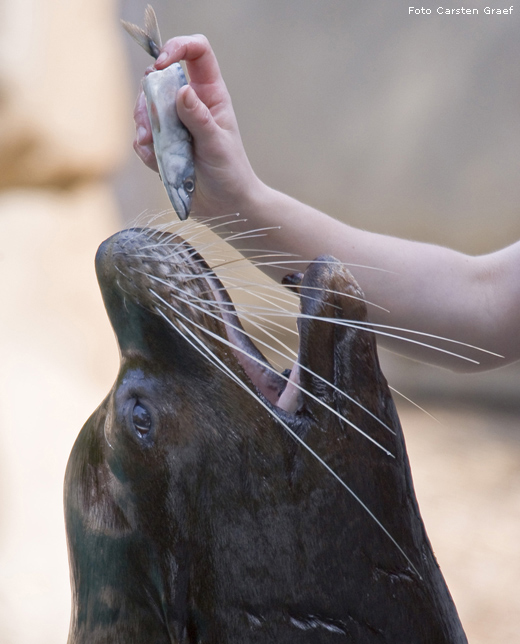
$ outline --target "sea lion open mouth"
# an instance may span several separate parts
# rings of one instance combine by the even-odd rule
[[[366,310],[361,291],[348,271],[333,258],[322,257],[308,267],[298,287],[301,296],[300,343],[297,364],[289,378],[276,373],[243,331],[228,294],[199,254],[180,238],[148,229],[132,229],[115,235],[101,246],[95,262],[105,303],[121,352],[121,369],[112,390],[81,431],[72,452],[66,473],[65,498],[73,596],[69,644],[148,643],[377,643],[429,643],[466,642],[457,613],[433,555],[417,508],[402,432],[385,379],[380,371],[374,338],[366,327]]]
[[[158,314],[199,352],[203,352],[213,345],[213,358],[225,359],[228,368],[235,373],[239,368],[237,362],[254,385],[272,404],[279,403],[280,392],[286,387],[286,381],[275,372],[244,331],[230,298],[223,286],[202,257],[190,246],[180,238],[170,238],[168,243],[164,243],[164,235],[148,230],[133,229],[116,235],[100,247],[97,258],[98,271],[105,302],[114,301],[114,279],[125,302],[134,301],[154,314]],[[124,316],[114,315],[111,319],[120,342],[125,343],[125,332],[116,325],[127,325],[128,309]]]

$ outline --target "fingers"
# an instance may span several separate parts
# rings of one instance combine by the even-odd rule
[[[185,59],[190,77],[190,84],[183,87],[178,91],[176,103],[178,116],[193,136],[198,160],[212,166],[219,164],[229,142],[240,137],[229,94],[222,78],[216,58],[207,39],[202,35],[174,37],[165,44],[154,66],[157,71]],[[150,125],[144,93],[140,91],[133,113],[136,127],[135,151],[146,165],[154,170],[158,169],[153,146],[152,130]]]
[[[197,84],[214,84],[220,82],[222,78],[218,63],[210,44],[206,37],[202,35],[194,35],[192,36],[182,36],[171,39],[163,46],[162,51],[155,64],[156,69],[162,69],[174,63],[182,60],[186,61],[189,75],[192,83]]]
[[[199,98],[191,86],[186,85],[178,90],[176,105],[178,116],[193,136],[195,141],[206,140],[218,134],[218,127],[208,107]]]
[[[138,140],[142,144],[149,144],[152,140],[151,126],[149,120],[144,92],[141,90],[137,98],[134,110],[134,118]]]
[[[139,144],[137,140],[134,140],[133,146],[135,151],[137,154],[145,164],[148,167],[156,172],[159,172],[157,161],[153,147],[153,143],[151,146],[143,146]]]
[[[137,99],[134,111],[134,119],[136,127],[136,136],[133,145],[135,151],[144,163],[153,170],[158,171],[158,167],[153,146],[153,140],[151,127],[148,116],[145,97],[142,90]]]

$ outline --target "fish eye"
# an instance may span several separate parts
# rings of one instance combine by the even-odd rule
[[[195,188],[195,184],[193,179],[191,178],[187,178],[184,182],[183,186],[187,193],[192,194]]]
[[[138,402],[135,403],[132,413],[132,420],[135,429],[140,436],[146,436],[151,429],[152,423],[151,415],[145,407]]]

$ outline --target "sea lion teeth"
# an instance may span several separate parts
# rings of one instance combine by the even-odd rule
[[[277,396],[287,378],[277,374],[245,334],[226,290],[202,257],[179,237],[139,228],[120,232],[102,244],[95,261],[104,301],[120,347],[121,367],[113,388],[81,430],[68,462],[65,485],[65,507],[73,599],[69,644],[148,643],[268,644],[333,644],[342,640],[365,644],[416,642],[436,644],[463,644],[466,639],[455,608],[434,557],[417,507],[402,431],[384,376],[380,371],[374,337],[367,325],[365,299],[350,272],[332,257],[322,256],[308,267],[301,282],[300,344],[297,361],[298,407],[292,414],[277,406]],[[249,376],[246,355],[273,387],[275,403]]]

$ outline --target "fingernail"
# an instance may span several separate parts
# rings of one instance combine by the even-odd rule
[[[197,101],[197,97],[194,90],[188,85],[187,89],[184,94],[184,104],[186,108],[191,110],[192,109],[196,106]]]
[[[166,52],[162,52],[159,56],[156,61],[156,64],[161,64],[165,62],[167,60],[168,56]]]
[[[142,126],[140,126],[137,130],[136,137],[138,144],[142,144],[145,139],[147,135],[147,129]]]

